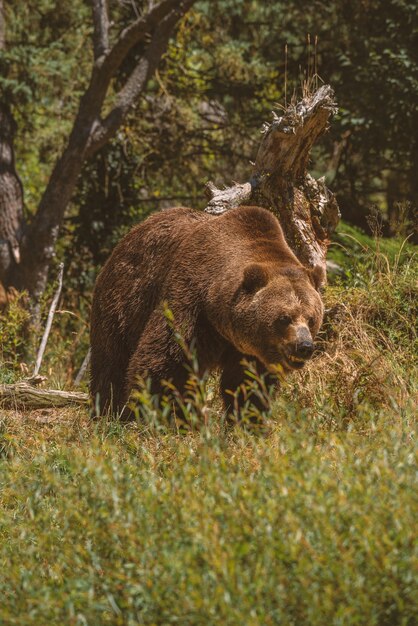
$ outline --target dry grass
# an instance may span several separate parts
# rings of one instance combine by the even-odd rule
[[[199,391],[188,407],[193,428],[182,434],[160,422],[158,413],[143,395],[145,419],[124,426],[114,421],[90,421],[86,409],[23,411],[0,411],[0,594],[0,623],[23,626],[43,624],[185,624],[244,624],[259,626],[274,624],[413,626],[418,616],[414,578],[417,562],[415,523],[418,507],[416,497],[417,307],[417,266],[412,261],[380,263],[375,255],[344,282],[328,288],[325,298],[328,311],[318,354],[304,372],[287,380],[273,406],[269,431],[258,434],[223,426],[217,401]],[[206,420],[198,422],[204,402]]]

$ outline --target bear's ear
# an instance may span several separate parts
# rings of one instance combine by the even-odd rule
[[[244,276],[242,286],[245,291],[249,293],[254,293],[266,285],[268,281],[268,275],[266,269],[261,265],[255,263],[249,265],[245,267],[244,272]]]
[[[308,270],[310,279],[315,289],[319,292],[323,289],[326,284],[326,271],[322,265],[316,264],[312,269]]]

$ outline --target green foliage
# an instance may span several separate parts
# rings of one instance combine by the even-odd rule
[[[0,383],[7,383],[12,382],[17,375],[22,373],[19,367],[26,346],[25,341],[28,335],[29,314],[24,302],[26,296],[22,294],[11,299],[6,312],[0,314]]]
[[[78,106],[78,101],[88,82],[91,57],[90,37],[91,33],[90,10],[87,3],[81,1],[57,3],[50,0],[35,1],[5,0],[5,22],[6,42],[5,49],[0,51],[0,97],[13,106],[13,113],[18,126],[16,141],[17,167],[25,192],[25,204],[30,213],[34,213],[50,176],[52,167],[64,146]]]
[[[196,435],[148,434],[140,428],[91,427],[73,416],[54,426],[53,438],[39,427],[29,426],[29,439],[25,443],[12,423],[8,426],[8,456],[0,462],[2,489],[1,622],[22,625],[45,623],[104,624],[319,624],[414,624],[417,614],[414,573],[415,440],[407,418],[388,416],[366,435],[329,433],[279,420],[268,438],[237,432],[225,435],[211,422]]]
[[[407,238],[397,237],[388,238],[379,236],[371,237],[359,228],[353,226],[342,220],[337,227],[336,231],[333,236],[331,244],[328,253],[328,258],[340,263],[345,267],[359,265],[375,265],[376,261],[375,253],[380,253],[387,257],[390,267],[397,261],[397,265],[410,260],[416,255],[416,246],[411,245]]]
[[[205,389],[191,358],[191,379],[186,398],[180,399],[174,424],[169,403],[158,409],[146,385],[138,394],[137,420],[127,426],[115,421],[92,422],[83,411],[3,412],[0,431],[1,536],[0,623],[20,625],[72,623],[77,624],[275,624],[413,626],[418,616],[414,577],[417,564],[415,523],[417,504],[416,494],[417,306],[418,265],[414,246],[403,246],[399,240],[374,240],[343,225],[345,275],[325,290],[327,313],[318,353],[304,371],[283,382],[266,428],[258,433],[226,425],[215,396],[213,379]],[[45,358],[45,368],[58,368],[59,325],[58,321]]]
[[[408,201],[408,232],[413,232],[417,199],[416,181],[417,143],[414,139],[418,85],[416,48],[417,14],[414,4],[406,0],[338,2],[261,2],[253,0],[199,0],[183,21],[146,95],[137,105],[113,142],[85,166],[74,201],[65,222],[60,252],[64,249],[73,287],[80,275],[81,290],[88,291],[94,278],[93,266],[101,265],[121,233],[154,210],[177,204],[199,207],[204,204],[203,184],[212,178],[218,184],[247,179],[259,142],[259,129],[275,106],[285,104],[285,47],[288,43],[287,74],[287,99],[300,88],[307,71],[317,73],[334,86],[341,111],[314,154],[315,174],[326,174],[347,219],[366,227],[365,216],[372,202],[377,204],[387,217],[386,231],[393,234],[392,219],[398,212],[398,203]],[[18,127],[16,146],[18,171],[24,184],[26,209],[34,214],[55,162],[65,144],[81,96],[88,82],[92,58],[90,6],[86,2],[61,3],[59,8],[50,0],[24,2],[6,1],[6,48],[0,52],[0,96],[12,104]],[[145,6],[144,2],[109,4],[112,18],[111,41]],[[314,37],[319,36],[314,64]],[[305,39],[310,32],[310,51]]]

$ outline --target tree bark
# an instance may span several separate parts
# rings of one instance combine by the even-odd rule
[[[207,188],[211,198],[206,210],[216,214],[245,203],[258,205],[269,209],[278,217],[290,246],[303,264],[309,267],[321,267],[326,277],[326,255],[330,236],[338,223],[340,215],[337,203],[333,194],[327,188],[323,179],[315,180],[307,171],[312,146],[327,129],[329,120],[337,110],[334,101],[334,94],[330,86],[324,85],[314,93],[306,96],[296,104],[291,104],[280,118],[273,112],[273,122],[263,126],[263,136],[249,183],[218,191],[211,183]]]
[[[36,409],[54,407],[61,407],[73,405],[87,405],[89,401],[89,394],[81,392],[69,392],[61,390],[43,389],[37,387],[29,382],[24,380],[13,384],[0,384],[0,406],[10,408],[15,408],[20,407]]]
[[[20,247],[23,231],[24,222],[23,209],[23,192],[21,183],[15,168],[13,143],[16,126],[10,110],[4,102],[0,102],[0,281],[5,291],[10,285],[10,277],[13,270],[20,262]]]
[[[12,273],[11,281],[18,289],[28,289],[33,305],[32,309],[34,320],[38,317],[40,299],[46,287],[50,263],[55,254],[55,248],[66,209],[70,201],[84,162],[114,136],[131,107],[145,90],[166,49],[175,26],[196,0],[163,0],[152,4],[148,12],[137,19],[120,34],[113,46],[109,48],[107,3],[103,0],[91,0],[94,30],[93,39],[94,59],[89,86],[80,101],[79,108],[67,145],[55,166],[35,216],[28,228],[22,246],[22,260]],[[111,83],[124,61],[139,42],[144,42],[144,51],[133,70],[116,96],[114,105],[105,118],[101,117],[103,105]]]
[[[16,125],[11,111],[3,94],[0,98],[0,311],[7,303],[7,291],[11,284],[11,275],[14,269],[20,261],[20,247],[24,226],[23,203],[23,192],[21,183],[15,168],[14,147],[14,140]],[[5,24],[3,0],[0,0],[0,50],[5,50]]]

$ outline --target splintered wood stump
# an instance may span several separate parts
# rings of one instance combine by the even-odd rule
[[[273,121],[263,125],[263,136],[249,182],[220,190],[210,183],[206,187],[210,200],[205,210],[216,215],[243,204],[254,204],[269,209],[278,217],[290,246],[301,262],[308,267],[322,266],[326,277],[326,254],[330,237],[338,223],[340,216],[338,205],[332,192],[326,187],[324,179],[315,180],[307,171],[311,148],[328,127],[330,118],[337,111],[333,91],[329,85],[324,85],[311,95],[306,96],[298,103],[289,105],[281,117],[273,112]]]

